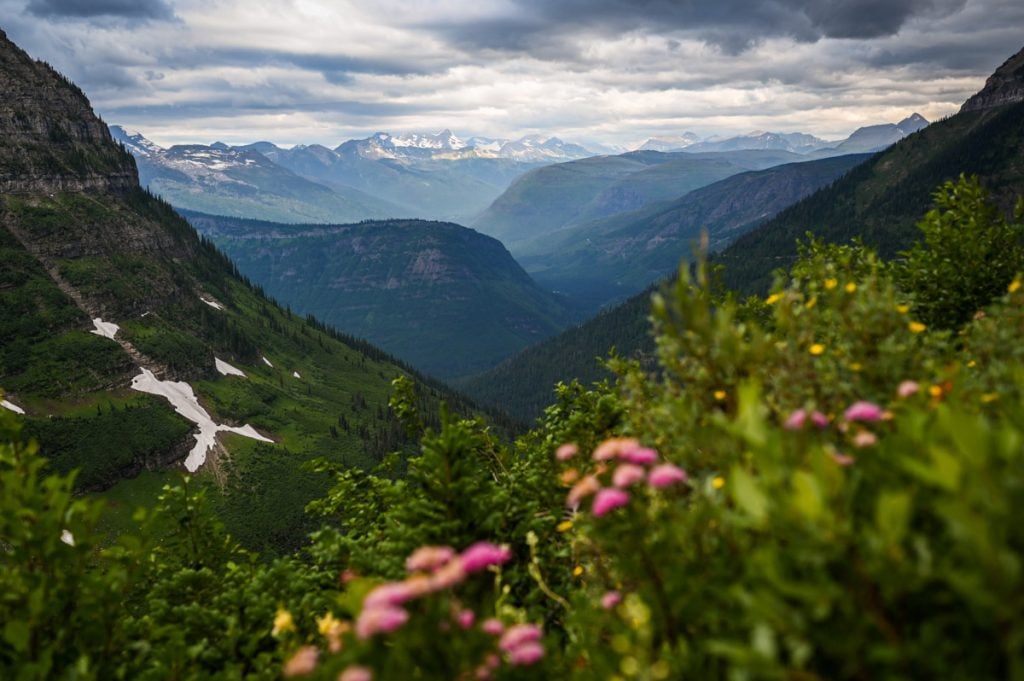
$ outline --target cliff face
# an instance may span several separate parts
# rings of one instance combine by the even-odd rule
[[[138,187],[138,183],[134,160],[114,143],[105,124],[96,117],[83,93],[45,64],[35,61],[13,43],[0,30],[0,122],[0,193],[52,193],[62,191],[83,191],[106,190],[122,192]]]
[[[986,109],[1024,101],[1024,48],[1002,64],[988,79],[983,89],[967,100],[962,107],[961,111],[972,111]]]

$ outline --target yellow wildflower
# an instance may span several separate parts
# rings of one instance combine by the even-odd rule
[[[555,527],[558,532],[565,532],[573,528],[573,522],[570,520],[566,520],[561,522]]]
[[[986,393],[981,396],[981,401],[984,403],[990,403],[999,399],[999,395],[996,393]]]
[[[1010,294],[1014,293],[1021,288],[1021,281],[1018,279],[1014,279],[1009,285],[1007,289]]]
[[[967,368],[972,368],[976,367],[977,363],[976,361],[972,359],[967,364]]]
[[[272,635],[277,636],[285,632],[295,632],[295,626],[293,618],[290,612],[283,608],[279,608],[276,613],[274,619],[272,631]]]
[[[333,613],[328,612],[322,617],[317,617],[316,620],[319,633],[325,636],[337,631],[341,625],[341,621],[334,617]]]
[[[920,333],[926,330],[927,326],[919,321],[913,321],[908,324],[908,329],[913,333]]]
[[[811,309],[815,307],[817,303],[818,299],[817,296],[813,296],[810,300],[809,299],[805,305],[806,310],[807,309]]]
[[[777,293],[772,294],[766,298],[765,302],[767,305],[771,305],[777,302],[781,299],[781,295]]]
[[[849,369],[854,372],[858,372],[862,371],[863,367],[861,363],[857,362],[849,363]]]
[[[818,356],[823,354],[826,349],[824,345],[820,343],[813,343],[809,348],[809,352],[811,355]]]
[[[576,565],[573,570],[572,575],[573,573],[573,576],[577,577],[581,576],[584,572],[584,568],[580,565]]]
[[[910,309],[910,306],[906,304],[901,304],[896,306],[896,309],[899,313],[904,314],[908,313]]]
[[[720,476],[716,476],[712,481],[712,486],[716,489],[721,489],[725,484],[725,480]]]
[[[830,278],[825,280],[824,285],[826,290],[831,290],[837,287],[838,282],[835,278]]]
[[[933,385],[929,387],[929,394],[934,398],[938,398],[942,396],[943,390],[941,386],[937,385]]]
[[[847,284],[846,283],[845,290],[847,293],[854,293],[857,289],[857,284],[853,282],[851,282]]]
[[[726,399],[727,395],[726,391],[720,389],[713,392],[713,397],[718,401],[723,401]]]

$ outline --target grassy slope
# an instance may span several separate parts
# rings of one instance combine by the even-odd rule
[[[387,407],[391,379],[407,371],[380,351],[359,342],[345,342],[318,326],[280,309],[232,274],[232,266],[165,205],[139,192],[129,196],[58,194],[51,198],[3,198],[0,225],[14,224],[50,248],[68,250],[64,231],[94,226],[78,236],[103,242],[103,226],[140,226],[153,238],[183,239],[196,255],[171,259],[156,251],[57,258],[58,269],[88,298],[105,310],[104,319],[122,325],[122,335],[155,360],[191,382],[204,406],[219,420],[250,423],[279,442],[272,447],[239,437],[228,438],[227,457],[216,457],[197,475],[201,484],[210,486],[214,502],[230,531],[250,546],[283,549],[300,540],[305,521],[303,505],[323,492],[327,481],[302,471],[304,461],[321,456],[348,465],[363,466],[378,462],[384,453],[405,446],[405,437]],[[172,452],[183,455],[191,446],[190,425],[173,412],[165,401],[125,389],[136,366],[116,343],[87,332],[92,324],[6,229],[0,229],[3,265],[0,269],[0,383],[29,414],[26,420],[57,468],[82,468],[80,483],[86,489],[102,489],[146,467],[164,471],[122,481],[107,494],[118,500],[148,498],[156,486],[153,479],[171,480],[179,475],[160,466]],[[441,396],[463,411],[470,407],[438,386],[421,382],[424,410],[434,419]],[[248,373],[248,379],[219,376],[212,367],[214,354]],[[199,301],[198,292],[222,302],[228,310],[218,311]],[[261,362],[266,355],[275,368]]]

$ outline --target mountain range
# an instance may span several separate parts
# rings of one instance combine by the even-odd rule
[[[287,225],[186,213],[191,224],[232,258],[242,273],[263,287],[271,295],[300,314],[310,314],[344,332],[368,340],[429,374],[444,378],[482,371],[517,351],[556,333],[575,320],[564,301],[535,284],[499,241],[457,224],[414,220],[371,221],[347,225]]]
[[[928,210],[935,187],[962,174],[976,174],[998,203],[1008,213],[1024,191],[1024,50],[1020,51],[998,68],[982,90],[966,102],[960,113],[923,128],[854,166],[843,176],[776,214],[711,258],[724,266],[724,283],[739,294],[765,292],[776,270],[787,266],[796,260],[797,242],[809,232],[829,243],[848,243],[856,237],[888,258],[911,246],[917,237],[916,222]],[[487,372],[460,381],[460,386],[487,403],[498,404],[520,418],[534,418],[550,400],[553,383],[575,379],[592,380],[609,377],[595,361],[614,346],[621,356],[644,359],[654,350],[648,327],[650,290],[646,290],[583,323],[520,353]]]

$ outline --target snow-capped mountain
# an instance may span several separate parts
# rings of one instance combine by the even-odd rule
[[[119,126],[111,126],[111,132],[135,157],[141,183],[176,207],[217,214],[275,220],[285,222],[346,222],[405,214],[405,209],[350,187],[328,187],[310,180],[274,162],[270,156],[287,152],[265,141],[244,147],[230,147],[222,143],[210,145],[177,145],[164,149],[137,133],[129,133]]]
[[[108,127],[112,135],[115,140],[120,142],[135,156],[147,157],[160,154],[164,152],[164,148],[154,143],[146,138],[140,133],[136,131],[129,131],[118,125],[113,125]]]
[[[929,125],[928,121],[918,113],[915,113],[896,124],[886,124],[867,126],[858,129],[845,140],[835,146],[835,151],[839,153],[856,153],[880,150]]]
[[[568,143],[556,137],[541,135],[529,135],[516,140],[497,139],[474,137],[464,141],[447,129],[437,134],[412,133],[401,135],[378,132],[368,138],[345,141],[334,150],[340,153],[357,153],[364,158],[379,159],[413,160],[418,161],[425,159],[454,160],[477,158],[500,158],[530,163],[557,162],[582,158],[595,155],[592,151],[578,144]]]
[[[648,139],[636,149],[643,151],[658,151],[663,152],[676,151],[693,145],[701,141],[700,137],[694,133],[690,132],[685,132],[677,136],[667,136],[653,137]]]
[[[747,134],[728,138],[710,137],[702,141],[693,143],[686,147],[686,151],[690,152],[751,150],[755,149],[778,150],[788,151],[801,154],[806,154],[829,145],[829,142],[805,133],[785,133],[762,131],[755,131]]]

